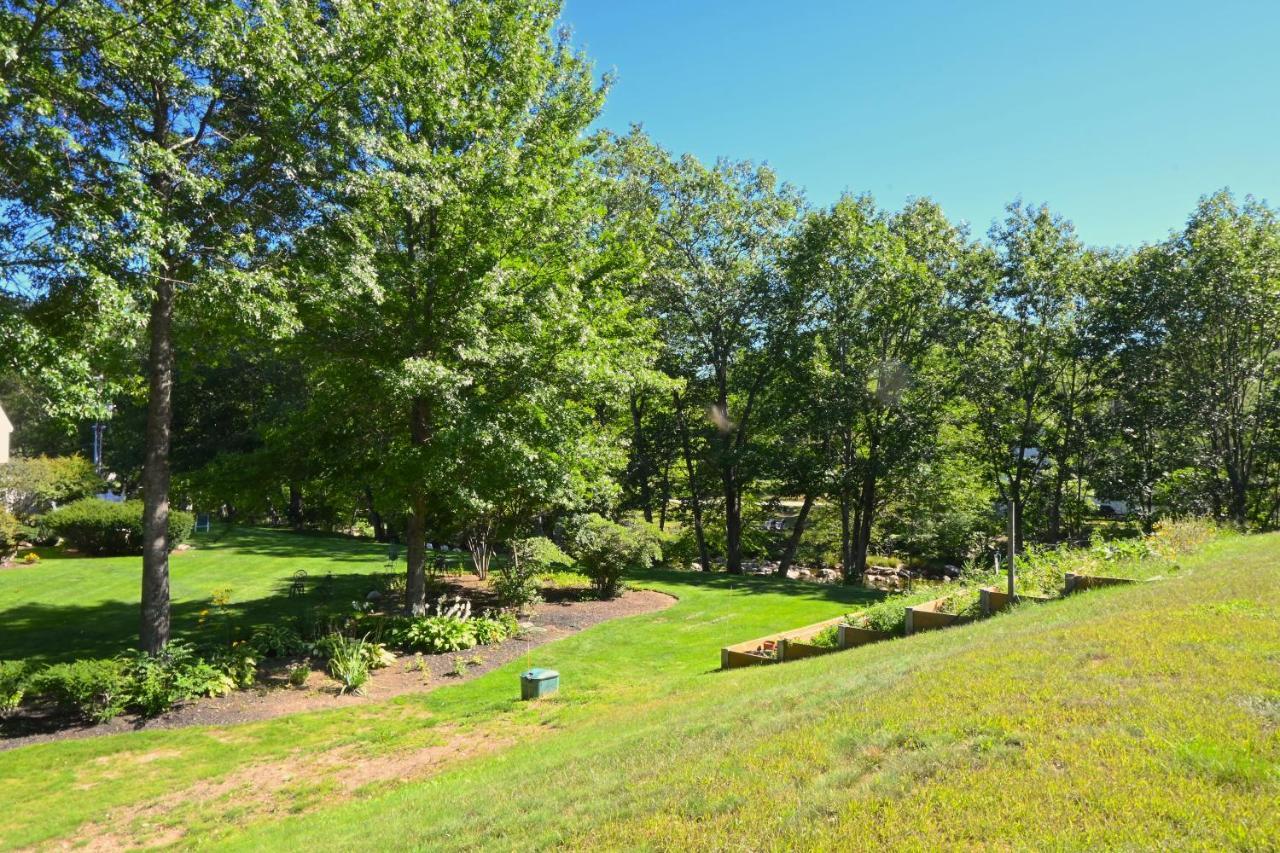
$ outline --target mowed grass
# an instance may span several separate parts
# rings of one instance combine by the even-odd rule
[[[302,603],[288,596],[294,573],[303,570],[309,590],[325,584],[336,606],[365,596],[372,587],[371,574],[385,571],[386,546],[351,538],[236,527],[214,528],[213,533],[194,536],[195,549],[173,553],[170,562],[173,630],[175,637],[200,641],[220,639],[227,627],[221,616],[210,614],[201,625],[201,613],[211,609],[214,591],[226,590],[231,598],[226,612],[234,632],[245,634],[257,625],[277,622],[296,614]],[[39,564],[0,571],[0,659],[25,659],[45,663],[88,657],[108,657],[136,646],[138,636],[141,557],[86,558],[43,547]],[[456,563],[463,555],[451,555]]]
[[[551,705],[590,708],[554,721],[558,731],[456,766],[429,779],[299,817],[261,822],[222,843],[238,849],[503,849],[539,847],[689,849],[922,849],[987,846],[1028,849],[1275,849],[1280,847],[1280,535],[1217,542],[1162,582],[1087,593],[972,625],[780,666],[699,675],[663,692],[634,686],[655,677],[653,661],[664,659],[672,623],[711,615],[706,604],[629,626],[602,626],[592,641],[556,658],[565,675],[564,697]],[[616,648],[614,686],[578,687],[578,666]],[[649,641],[613,646],[610,637],[642,633]]]
[[[568,638],[530,650],[527,655],[474,681],[376,704],[355,705],[336,697],[333,710],[234,726],[158,730],[24,747],[0,753],[0,848],[69,842],[110,832],[118,843],[213,843],[287,814],[317,812],[343,801],[357,801],[399,789],[399,776],[366,784],[351,783],[352,773],[440,752],[446,765],[453,745],[557,740],[564,733],[593,729],[601,719],[645,718],[651,712],[664,714],[718,682],[719,646],[845,613],[871,598],[866,591],[753,578],[654,571],[635,581],[640,586],[667,591],[680,599],[668,610],[600,624]],[[274,591],[299,559],[289,535],[254,532],[248,545],[223,544],[228,566],[240,559],[259,560],[269,602],[248,606],[249,613],[290,605]],[[557,700],[521,704],[517,673],[530,664],[560,669],[564,685]],[[366,557],[334,560],[334,573],[343,565],[381,570],[379,550]],[[230,584],[212,568],[203,576],[211,589]],[[491,753],[498,763],[505,762],[507,748]]]

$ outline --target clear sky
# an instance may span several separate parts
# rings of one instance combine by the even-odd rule
[[[1280,0],[1251,2],[1046,2],[933,2],[893,0],[566,0],[563,18],[602,70],[618,74],[602,123],[618,131],[637,121],[664,147],[710,160],[718,156],[765,161],[817,203],[829,203],[843,191],[871,192],[882,205],[896,207],[911,195],[931,195],[954,218],[983,233],[1009,200],[1044,202],[1074,221],[1082,238],[1095,245],[1132,245],[1161,239],[1184,222],[1198,197],[1223,186],[1280,203]]]

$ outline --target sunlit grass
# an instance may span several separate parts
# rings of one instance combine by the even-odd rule
[[[653,573],[641,583],[681,597],[669,610],[603,624],[540,649],[472,682],[394,701],[227,728],[150,732],[0,752],[0,847],[55,843],[106,822],[133,840],[283,849],[488,848],[735,848],[938,847],[1260,849],[1280,847],[1280,639],[1280,535],[1218,541],[1162,582],[1085,593],[1046,605],[1025,605],[992,620],[779,666],[715,672],[720,644],[816,621],[858,608],[857,594],[836,588],[691,573]],[[503,748],[433,772],[420,782],[380,782],[351,793],[336,782],[339,773],[449,741],[459,731],[506,737]],[[197,792],[258,766],[297,768],[288,785],[201,799]],[[560,669],[563,689],[556,699],[520,704],[515,674],[529,663]],[[143,807],[168,802],[161,819]]]

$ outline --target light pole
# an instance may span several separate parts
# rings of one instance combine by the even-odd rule
[[[93,458],[95,470],[101,475],[103,464],[102,459],[103,443],[103,436],[105,429],[105,425],[100,419],[93,424]]]
[[[1017,506],[1015,502],[1010,500],[1008,506],[1008,557],[1007,580],[1007,593],[1011,601],[1016,599],[1015,587],[1016,581],[1016,570],[1015,566],[1016,552],[1016,536],[1017,524],[1016,520]]]
[[[101,475],[104,465],[104,437],[106,426],[106,422],[113,414],[115,405],[108,403],[105,410],[105,418],[98,418],[93,425],[93,460],[96,472]]]

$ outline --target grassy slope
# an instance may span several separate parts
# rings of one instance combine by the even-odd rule
[[[461,729],[504,735],[513,731],[556,740],[556,732],[596,726],[595,719],[633,718],[640,709],[668,710],[717,680],[718,648],[726,642],[754,637],[784,626],[797,626],[846,612],[862,599],[857,591],[759,579],[652,572],[642,584],[674,593],[679,604],[662,612],[606,623],[531,652],[533,664],[561,669],[565,680],[560,700],[520,704],[516,675],[529,661],[521,659],[471,682],[385,703],[338,709],[234,727],[141,732],[119,736],[46,744],[0,753],[0,848],[71,838],[89,822],[107,823],[143,842],[173,830],[187,830],[189,839],[220,837],[265,815],[323,806],[334,794],[334,773],[303,771],[285,791],[243,790],[212,801],[196,798],[150,814],[120,818],[121,811],[161,801],[194,786],[208,786],[260,765],[307,765],[315,757],[357,752],[370,760],[443,741],[439,732]],[[286,578],[296,561],[286,535],[277,533],[270,548],[280,553],[257,569],[268,578]],[[264,558],[269,543],[257,542],[242,550],[227,545],[224,567]],[[210,567],[206,580],[208,588],[235,584]],[[380,783],[378,794],[396,786]]]
[[[312,815],[263,824],[231,842],[245,848],[351,849],[538,846],[707,848],[986,845],[1041,848],[1149,847],[1262,849],[1280,845],[1280,535],[1219,542],[1165,582],[1090,593],[974,625],[782,666],[703,675],[667,691],[643,691],[617,678],[618,701],[603,703],[583,693],[576,670],[587,641],[556,660],[566,673],[564,705],[590,705],[591,714],[566,715],[559,732],[456,767],[428,780]],[[658,619],[678,624],[697,615],[679,608]],[[663,653],[662,632],[638,647]],[[608,644],[615,631],[596,631],[591,641]],[[652,677],[652,666],[641,664],[635,677]],[[619,669],[636,666],[620,655]]]

